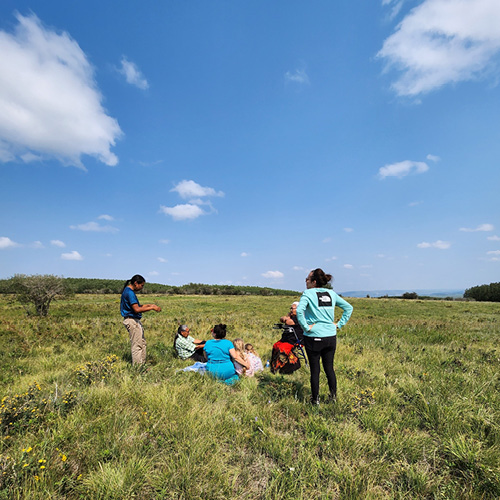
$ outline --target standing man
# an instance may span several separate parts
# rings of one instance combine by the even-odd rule
[[[132,364],[144,364],[146,360],[146,343],[144,335],[144,330],[141,321],[142,313],[153,310],[158,312],[162,311],[160,307],[154,304],[145,304],[141,306],[135,293],[143,289],[146,280],[140,275],[134,275],[131,279],[126,281],[121,296],[120,312],[124,319],[123,323],[129,334],[131,344]]]

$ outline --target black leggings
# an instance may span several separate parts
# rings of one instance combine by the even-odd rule
[[[337,391],[337,384],[336,377],[333,366],[336,347],[336,336],[326,337],[308,337],[304,336],[304,343],[310,366],[310,376],[312,400],[317,400],[319,395],[320,357],[321,358],[324,370],[328,381],[330,395],[335,398]]]
[[[206,363],[207,362],[207,358],[204,350],[202,349],[198,349],[189,357],[197,361]]]

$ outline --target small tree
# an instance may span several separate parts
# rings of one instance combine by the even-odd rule
[[[34,306],[34,314],[41,316],[47,316],[50,304],[57,295],[65,294],[64,278],[53,275],[25,275],[17,274],[11,280],[11,291],[16,294],[18,300],[25,308],[28,314],[33,314],[32,306]]]

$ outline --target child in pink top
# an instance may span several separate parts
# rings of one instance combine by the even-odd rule
[[[251,366],[250,370],[252,371],[252,375],[260,371],[263,371],[263,366],[262,362],[260,358],[254,349],[252,344],[248,343],[245,346],[246,355],[247,355],[250,362],[250,366]]]

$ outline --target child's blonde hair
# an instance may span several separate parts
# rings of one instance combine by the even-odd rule
[[[234,339],[233,344],[235,349],[242,355],[243,359],[246,359],[245,346],[244,341],[240,338],[236,338],[238,339]]]
[[[258,355],[255,350],[252,344],[251,343],[247,343],[246,345],[245,343],[245,348],[246,352],[254,354],[255,356],[259,356]]]

